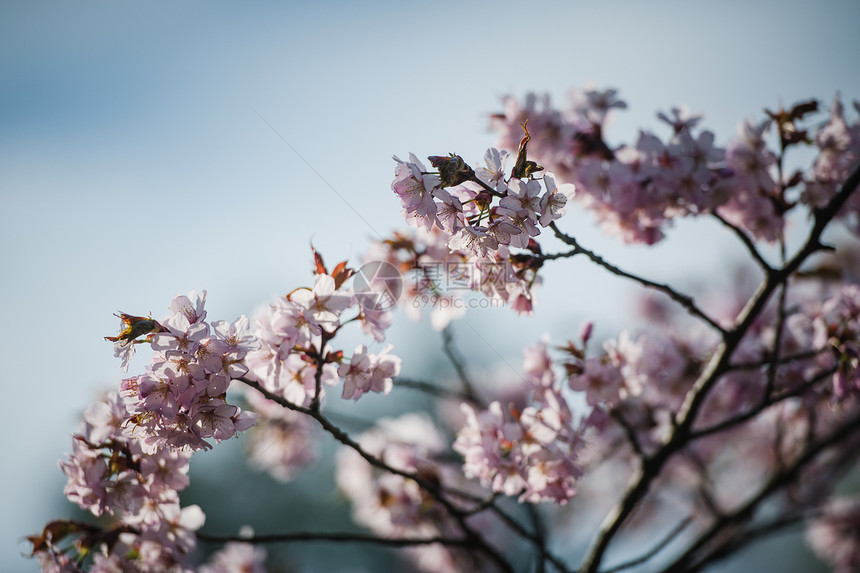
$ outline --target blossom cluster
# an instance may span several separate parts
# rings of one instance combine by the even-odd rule
[[[89,407],[81,433],[75,436],[72,452],[60,465],[69,480],[64,492],[70,500],[97,516],[113,516],[111,529],[91,531],[82,524],[48,526],[41,537],[34,537],[34,551],[46,568],[72,566],[74,558],[58,541],[73,534],[82,536],[76,543],[80,557],[93,556],[93,566],[147,571],[186,570],[195,544],[194,532],[206,519],[199,506],[180,508],[178,493],[188,485],[189,459],[194,451],[213,448],[210,439],[218,443],[258,424],[249,441],[251,463],[284,482],[314,460],[312,419],[304,414],[323,398],[323,388],[344,379],[344,398],[358,399],[365,392],[389,392],[400,369],[400,359],[390,353],[391,345],[374,354],[361,344],[349,358],[327,346],[341,325],[341,314],[350,307],[358,309],[355,317],[375,339],[383,337],[390,313],[361,308],[345,283],[353,274],[342,262],[329,275],[319,255],[314,253],[317,269],[314,287],[297,289],[268,307],[256,320],[254,330],[244,315],[233,322],[207,322],[206,291],[173,298],[170,315],[160,320],[120,313],[123,327],[118,336],[109,337],[125,371],[137,345],[148,344],[154,352],[144,373],[121,381],[119,392]],[[228,402],[227,389],[235,379],[255,383],[299,409],[294,412],[250,389],[243,394],[253,413]],[[257,568],[263,558],[240,544],[226,548],[210,567],[214,572],[237,559]]]
[[[829,351],[830,355],[836,362],[836,371],[833,377],[833,393],[836,399],[843,399],[850,393],[855,395],[860,393],[860,285],[852,284],[843,287],[839,293],[825,301],[820,308],[820,313],[814,319],[813,347]]]
[[[807,539],[813,550],[824,560],[833,564],[833,573],[849,573],[860,570],[860,545],[856,542],[860,535],[860,503],[857,499],[839,498],[828,504],[828,511],[820,517],[812,521],[807,531]]]
[[[315,422],[306,415],[284,408],[255,391],[247,391],[243,395],[249,406],[259,417],[256,425],[248,434],[246,444],[248,459],[252,467],[265,471],[277,480],[283,482],[292,480],[300,470],[311,465],[317,459],[315,445],[318,434]]]
[[[775,241],[782,235],[786,213],[799,201],[819,207],[828,200],[860,157],[860,120],[847,124],[839,98],[832,104],[830,120],[811,135],[799,124],[818,108],[816,102],[804,102],[787,111],[769,112],[767,118],[759,121],[750,120],[739,126],[737,136],[724,147],[717,146],[714,132],[697,128],[702,117],[682,106],[656,116],[672,129],[667,140],[649,131],[641,131],[635,143],[610,146],[605,139],[606,124],[611,110],[627,108],[615,90],[587,89],[571,93],[571,105],[562,111],[553,107],[548,96],[528,95],[522,103],[511,97],[504,99],[505,112],[493,116],[492,126],[500,133],[500,148],[517,149],[519,125],[527,121],[531,135],[530,155],[556,173],[561,181],[576,184],[578,202],[596,214],[604,231],[632,243],[652,244],[664,238],[667,225],[676,217],[715,212],[758,240]],[[814,144],[819,154],[810,173],[785,174],[781,155],[787,147],[804,143]],[[857,223],[860,201],[855,197],[840,214]],[[767,135],[778,131],[779,151],[771,150]],[[790,189],[801,189],[791,196]]]
[[[472,257],[484,257],[504,246],[527,249],[530,239],[540,234],[538,226],[545,227],[565,213],[568,199],[574,195],[573,185],[557,185],[551,172],[546,174],[541,181],[533,178],[533,173],[541,168],[525,158],[529,136],[527,130],[509,178],[505,179],[505,167],[509,154],[494,148],[489,149],[484,156],[485,166],[474,170],[457,155],[429,157],[431,164],[439,169],[438,173],[429,172],[413,153],[407,163],[395,157],[397,164],[392,189],[400,199],[406,221],[414,227],[429,231],[435,227],[446,235],[448,248],[463,252]],[[493,206],[493,201],[498,198],[498,204]]]
[[[194,532],[204,523],[205,517],[198,505],[180,507],[179,492],[189,484],[188,472],[191,450],[162,448],[147,452],[143,441],[136,438],[128,423],[131,418],[128,401],[114,392],[87,408],[80,432],[74,436],[72,452],[59,464],[68,479],[64,492],[67,498],[95,516],[110,515],[115,519],[114,535],[87,535],[88,531],[71,522],[55,522],[49,525],[34,547],[45,571],[78,571],[74,559],[62,550],[61,544],[66,536],[84,534],[77,542],[78,550],[84,555],[90,552],[94,555],[94,570],[134,570],[145,571],[182,570],[188,566],[190,554],[196,546]]]
[[[147,454],[165,448],[211,449],[208,438],[221,442],[254,425],[255,415],[226,402],[226,393],[231,381],[248,373],[243,361],[247,353],[259,347],[259,340],[248,333],[248,319],[241,317],[231,324],[220,320],[209,325],[204,309],[206,296],[204,292],[178,296],[170,304],[172,315],[158,322],[159,330],[147,338],[154,352],[145,374],[122,381],[120,394],[126,399],[129,412],[128,424]],[[118,349],[131,346],[135,341],[122,339],[115,342]]]
[[[525,383],[534,390],[532,403],[520,412],[512,407],[505,409],[499,401],[494,401],[484,410],[478,411],[471,405],[464,403],[461,408],[465,418],[465,425],[458,433],[452,448],[464,457],[463,471],[468,478],[477,477],[483,486],[509,496],[518,496],[519,501],[533,503],[550,500],[563,505],[576,494],[575,481],[583,472],[577,458],[585,443],[584,434],[587,429],[600,426],[606,414],[597,408],[576,422],[564,395],[556,383],[555,365],[543,343],[535,347],[526,349]]]
[[[428,538],[458,534],[457,526],[445,509],[426,487],[404,475],[381,471],[368,464],[355,450],[343,447],[337,452],[335,479],[339,488],[352,504],[352,514],[355,522],[384,537],[411,538]],[[453,482],[457,477],[436,460],[445,451],[445,440],[435,425],[426,415],[413,413],[394,418],[383,418],[376,425],[356,438],[362,449],[387,466],[415,476],[425,484],[434,484],[437,489]],[[407,553],[421,570],[431,571],[479,570],[476,556],[442,545],[423,545],[407,549]]]
[[[527,158],[527,148],[530,137],[527,129],[509,173],[506,167],[510,154],[491,147],[484,155],[484,165],[473,170],[459,155],[433,156],[428,159],[439,172],[430,172],[413,153],[407,162],[394,157],[397,164],[392,189],[400,199],[405,220],[418,231],[410,235],[400,234],[379,243],[374,253],[378,260],[399,261],[403,270],[418,269],[415,281],[405,303],[416,314],[420,313],[420,300],[432,300],[439,311],[430,314],[435,327],[442,328],[452,319],[462,314],[465,305],[435,303],[457,299],[459,295],[439,286],[443,280],[509,304],[518,313],[531,314],[534,299],[532,289],[537,280],[536,267],[530,254],[541,254],[541,247],[534,239],[546,227],[565,214],[569,200],[576,194],[572,184],[557,184],[554,175],[548,172],[539,180],[534,175],[544,169]],[[523,249],[531,253],[519,256],[513,249]]]
[[[392,389],[393,379],[400,373],[401,360],[390,353],[391,345],[378,354],[368,353],[365,344],[356,348],[351,358],[345,358],[343,351],[330,349],[329,342],[344,323],[341,315],[350,308],[358,313],[348,319],[361,321],[363,329],[378,341],[384,340],[384,331],[391,324],[390,311],[363,307],[345,284],[353,273],[341,262],[329,275],[318,255],[314,287],[297,289],[275,301],[257,317],[254,332],[261,342],[260,347],[247,355],[248,378],[257,381],[267,390],[302,408],[310,407],[324,396],[324,388],[344,380],[342,398],[357,399],[367,392],[388,393]]]
[[[819,249],[824,217],[841,217],[860,231],[860,193],[829,203],[860,158],[860,121],[848,122],[838,98],[821,126],[806,123],[819,106],[812,100],[747,121],[723,148],[685,107],[657,115],[671,130],[667,139],[643,130],[634,144],[611,147],[604,137],[610,112],[627,107],[614,90],[574,92],[571,108],[561,112],[531,94],[522,105],[511,98],[493,121],[508,151],[490,148],[476,170],[457,155],[430,157],[431,172],[414,156],[396,163],[393,188],[413,229],[374,243],[366,258],[367,275],[340,263],[329,271],[316,251],[313,285],[295,289],[263,308],[253,319],[207,322],[206,291],[174,298],[164,319],[121,314],[122,331],[110,339],[125,372],[138,345],[147,344],[153,352],[144,373],[121,381],[120,388],[89,408],[61,469],[67,478],[65,496],[106,525],[57,520],[31,539],[34,553],[46,571],[191,571],[198,531],[206,519],[201,507],[180,505],[192,454],[248,430],[247,449],[251,464],[285,483],[315,460],[314,439],[325,431],[342,445],[335,459],[336,485],[351,503],[354,521],[374,534],[352,539],[401,545],[419,570],[438,571],[516,569],[496,539],[498,522],[529,543],[541,565],[565,569],[546,542],[545,515],[529,505],[530,524],[519,524],[514,503],[566,505],[582,491],[618,489],[620,510],[609,514],[582,571],[599,571],[603,552],[622,525],[642,525],[661,513],[686,519],[658,551],[688,524],[704,536],[690,547],[714,549],[712,554],[681,553],[672,570],[698,569],[737,541],[747,525],[754,526],[760,501],[788,522],[802,515],[816,515],[808,533],[809,544],[843,572],[858,569],[856,502],[827,502],[860,444],[860,256],[819,258],[817,268],[805,258]],[[582,254],[611,272],[668,295],[641,306],[643,323],[594,345],[592,323],[585,323],[575,339],[553,348],[547,340],[525,348],[515,387],[485,375],[494,384],[477,385],[446,343],[446,352],[462,384],[457,390],[413,380],[402,383],[443,399],[439,414],[457,433],[447,437],[425,412],[380,419],[354,438],[325,416],[324,399],[339,383],[341,399],[355,402],[367,393],[390,394],[403,364],[385,341],[395,300],[416,317],[432,297],[431,324],[440,330],[463,312],[466,293],[477,293],[527,315],[532,310],[541,267],[548,261]],[[655,244],[676,217],[712,214],[738,233],[765,276],[757,291],[740,284],[690,295],[612,266],[554,226],[574,195],[581,204],[596,213],[604,229],[628,242]],[[264,571],[265,552],[248,543],[227,543],[200,571]],[[817,224],[796,259],[787,259],[785,214],[801,203],[809,206]],[[787,173],[786,149],[809,144],[817,151],[810,171]],[[349,356],[334,340],[348,323],[357,323],[374,344],[358,344]],[[546,255],[536,239],[546,226],[574,250]],[[754,241],[781,241],[781,267],[765,262]],[[232,384],[244,391],[227,397]]]
[[[115,354],[120,357],[125,371],[137,343],[148,343],[154,351],[145,373],[122,381],[119,391],[88,408],[81,432],[74,437],[71,454],[59,464],[68,479],[64,492],[69,499],[96,516],[113,516],[112,536],[90,534],[75,524],[62,529],[63,535],[42,536],[42,561],[60,566],[71,559],[56,543],[69,534],[85,534],[78,543],[80,555],[92,553],[95,567],[156,571],[185,568],[195,544],[194,533],[206,519],[198,506],[180,507],[178,492],[188,485],[189,458],[194,451],[213,447],[207,440],[223,441],[254,425],[257,416],[225,401],[229,383],[248,372],[243,362],[248,351],[260,347],[256,338],[248,334],[248,321],[243,316],[232,323],[206,321],[206,291],[173,298],[170,315],[160,320],[121,314],[124,330],[116,337],[107,337],[115,343]]]
[[[462,302],[472,293],[480,293],[495,306],[507,305],[518,314],[531,314],[536,300],[536,291],[541,282],[536,261],[540,254],[540,247],[535,241],[529,242],[529,254],[513,254],[505,244],[485,256],[476,256],[465,251],[451,249],[448,245],[450,238],[440,229],[434,228],[429,231],[421,229],[398,232],[387,238],[373,243],[366,256],[367,261],[383,261],[398,269],[404,278],[404,288],[397,302],[413,320],[417,320],[428,307],[431,326],[437,330],[443,329],[453,320],[462,317],[468,305]]]

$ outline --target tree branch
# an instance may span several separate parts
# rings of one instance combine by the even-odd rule
[[[828,350],[826,349],[819,349],[817,350],[808,350],[799,352],[792,354],[786,354],[779,357],[776,361],[779,364],[786,364],[794,361],[811,359]],[[752,370],[761,368],[773,363],[775,357],[767,356],[765,358],[756,361],[735,363],[728,365],[727,370]]]
[[[482,404],[478,396],[461,360],[456,355],[453,349],[453,337],[451,328],[449,323],[442,331],[443,345],[443,351],[451,363],[455,370],[463,387],[463,390],[469,401],[478,404]]]
[[[450,546],[470,547],[471,541],[465,538],[430,537],[426,538],[387,538],[358,533],[320,532],[296,532],[294,533],[270,534],[248,536],[236,535],[215,535],[198,533],[197,538],[202,541],[215,543],[240,542],[259,544],[305,542],[339,542],[382,545],[396,547],[403,547],[438,544]]]
[[[647,562],[655,556],[667,546],[694,520],[692,516],[686,518],[679,523],[662,539],[653,547],[645,553],[640,556],[610,568],[601,573],[616,573],[625,569],[631,568]]]
[[[749,236],[743,230],[729,222],[715,211],[710,214],[725,226],[733,231],[735,235],[737,235],[744,244],[750,254],[764,272],[767,273],[773,270],[769,264],[762,256]]]
[[[522,537],[532,542],[546,559],[562,573],[570,573],[570,571],[563,562],[546,548],[544,541],[541,537],[529,531],[514,518],[493,503],[489,508],[493,513],[499,517],[506,526]]]
[[[438,386],[428,382],[399,378],[395,378],[395,388],[400,387],[416,390],[440,398],[465,401],[474,403],[476,405],[482,405],[482,403],[476,401],[475,397],[469,395],[464,392]]]
[[[687,312],[703,321],[721,334],[725,334],[725,329],[713,319],[696,306],[692,297],[678,292],[669,285],[656,282],[625,271],[606,261],[600,256],[593,252],[582,247],[575,238],[564,233],[552,222],[549,226],[560,240],[575,248],[569,253],[576,254],[581,253],[599,266],[618,276],[632,280],[645,287],[655,290],[664,294],[687,310]]]
[[[693,431],[689,436],[689,440],[693,441],[703,437],[729,429],[750,420],[754,418],[764,410],[783,401],[800,395],[811,389],[814,385],[831,376],[837,371],[835,367],[819,373],[809,380],[788,391],[761,402],[753,408],[747,411],[729,418],[705,428]]]
[[[412,480],[437,501],[457,523],[466,538],[475,548],[486,556],[498,566],[500,570],[513,573],[513,568],[501,554],[494,548],[465,521],[469,513],[452,504],[443,494],[445,490],[437,483],[425,479],[416,474],[398,469],[385,463],[365,450],[345,432],[328,420],[320,411],[298,406],[267,390],[259,383],[253,380],[245,378],[236,378],[240,381],[261,393],[267,398],[291,410],[310,416],[320,424],[326,432],[343,445],[353,450],[372,466],[380,470]]]
[[[749,518],[753,515],[760,504],[776,492],[793,481],[806,464],[812,461],[822,452],[850,436],[860,428],[860,414],[846,421],[824,438],[811,444],[794,462],[775,473],[761,489],[748,501],[733,512],[721,516],[706,530],[699,537],[675,562],[665,569],[663,573],[687,573],[691,571],[691,563],[697,552],[713,539],[719,533],[725,528],[729,527]]]
[[[688,441],[690,431],[699,410],[710,390],[727,369],[732,355],[743,337],[758,317],[773,291],[793,274],[810,255],[825,248],[820,241],[823,231],[860,184],[860,165],[858,165],[834,197],[822,208],[814,210],[814,224],[804,245],[792,259],[779,270],[772,270],[767,273],[764,281],[739,315],[732,329],[724,332],[723,340],[688,393],[675,419],[675,425],[662,447],[644,462],[638,470],[634,472],[622,497],[605,518],[580,568],[581,573],[595,573],[610,542],[640,500],[647,492],[651,483],[674,452],[682,448]],[[567,236],[556,230],[562,241]]]

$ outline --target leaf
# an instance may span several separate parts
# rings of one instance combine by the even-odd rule
[[[534,162],[527,159],[527,145],[531,138],[527,128],[527,121],[521,124],[525,134],[519,145],[516,162],[513,168],[512,176],[519,179],[523,179],[530,178],[532,173],[543,170],[543,167]]]
[[[328,274],[321,255],[319,254],[313,246],[311,246],[312,252],[314,257],[315,267],[315,274]]]

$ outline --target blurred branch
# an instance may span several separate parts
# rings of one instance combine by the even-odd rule
[[[482,404],[476,393],[473,385],[469,377],[461,360],[456,355],[453,348],[453,339],[452,330],[449,323],[442,331],[443,347],[443,351],[451,363],[455,370],[463,387],[464,392],[470,402],[477,404]]]
[[[611,408],[609,412],[610,417],[621,427],[630,445],[634,452],[640,459],[644,459],[646,456],[636,436],[634,428],[630,425],[617,408]]]
[[[777,316],[772,353],[772,362],[768,365],[765,392],[764,390],[763,400],[767,400],[773,391],[779,366],[784,327],[786,319],[786,303],[789,281],[785,279],[780,286],[777,307]],[[786,245],[783,232],[780,238],[780,250],[781,264],[784,266],[786,262]]]
[[[236,378],[240,381],[261,393],[268,399],[273,401],[286,408],[309,416],[318,422],[324,430],[340,443],[354,451],[372,466],[380,470],[412,480],[424,490],[440,504],[458,525],[473,548],[481,552],[498,566],[500,570],[513,573],[513,568],[510,563],[477,532],[465,521],[469,513],[452,504],[443,494],[444,490],[440,484],[427,480],[416,474],[398,469],[388,464],[365,450],[345,432],[335,425],[323,415],[319,409],[305,408],[292,403],[284,398],[269,391],[256,381],[245,378]],[[321,366],[317,371],[322,371]]]
[[[676,417],[673,429],[660,448],[634,471],[622,496],[605,518],[580,567],[581,573],[595,573],[610,542],[641,499],[646,495],[652,482],[660,473],[664,465],[673,454],[688,443],[692,426],[700,409],[711,389],[727,370],[732,356],[745,335],[761,313],[774,290],[785,281],[815,252],[829,249],[819,241],[823,232],[860,183],[860,165],[858,165],[839,190],[824,207],[814,210],[814,222],[805,243],[789,262],[780,269],[768,271],[763,282],[741,312],[731,330],[723,331],[723,340],[687,394]],[[569,238],[573,247],[577,246],[576,242],[553,227],[560,239]]]
[[[446,388],[427,382],[415,380],[399,378],[395,378],[395,388],[401,387],[416,390],[440,398],[468,401],[480,406],[482,404],[476,401],[475,397],[463,392]]]
[[[662,539],[652,548],[640,556],[605,570],[601,573],[616,573],[625,569],[631,568],[647,562],[655,556],[667,546],[693,521],[693,517],[691,516],[686,518],[679,523]]]
[[[675,562],[665,569],[663,573],[689,573],[702,567],[709,559],[702,560],[695,567],[694,559],[699,551],[725,529],[751,518],[762,502],[794,480],[802,469],[822,452],[854,434],[860,427],[860,414],[846,421],[825,437],[811,445],[790,464],[774,474],[750,500],[734,511],[720,516],[699,537]]]
[[[472,543],[469,539],[463,538],[430,537],[426,538],[385,538],[372,535],[357,533],[315,532],[297,532],[291,533],[245,536],[241,535],[227,535],[223,536],[197,533],[197,538],[203,541],[215,543],[240,542],[258,544],[304,542],[320,541],[325,542],[340,542],[383,545],[397,547],[402,547],[439,544],[449,546],[469,547]]]
[[[526,509],[532,522],[534,533],[537,543],[535,543],[538,553],[538,558],[535,573],[546,573],[547,547],[545,526],[538,509],[534,504],[526,504]]]
[[[778,364],[785,364],[795,361],[813,358],[824,352],[829,350],[825,348],[823,349],[802,351],[792,354],[786,354],[777,358],[768,356],[760,360],[749,362],[745,362],[730,364],[726,370],[752,370],[761,368],[773,363],[775,359]]]
[[[562,561],[551,553],[546,546],[543,537],[529,531],[520,522],[493,503],[488,509],[498,516],[505,525],[520,536],[532,542],[543,556],[545,560],[549,561],[556,569],[562,573],[570,573],[570,571]]]
[[[752,409],[702,429],[693,431],[689,437],[691,441],[732,428],[754,418],[764,410],[783,401],[800,395],[811,389],[814,385],[831,376],[836,372],[836,367],[820,372],[812,378],[792,389],[778,395],[762,401]]]

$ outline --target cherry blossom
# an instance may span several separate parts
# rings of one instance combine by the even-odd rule
[[[834,497],[860,446],[860,258],[855,236],[828,232],[835,221],[859,230],[860,123],[836,97],[825,120],[817,121],[819,102],[809,100],[746,120],[726,143],[703,126],[704,116],[679,105],[657,115],[659,132],[642,129],[630,143],[610,141],[610,115],[627,107],[615,89],[574,90],[567,108],[555,109],[547,95],[504,99],[504,112],[491,118],[500,140],[474,168],[458,154],[429,156],[432,172],[415,156],[396,161],[393,188],[411,228],[374,241],[363,261],[387,264],[404,282],[397,309],[364,306],[348,281],[356,274],[344,260],[329,270],[315,249],[313,281],[288,290],[249,319],[207,322],[206,291],[176,296],[161,319],[118,312],[121,332],[108,338],[125,372],[136,349],[150,352],[148,365],[87,408],[69,451],[59,464],[66,497],[98,522],[55,520],[29,539],[44,571],[265,571],[264,541],[342,541],[400,546],[414,568],[427,571],[546,570],[597,572],[616,562],[618,541],[644,538],[678,520],[645,554],[613,569],[658,563],[669,571],[701,570],[758,538],[806,520],[808,544],[838,572],[858,569],[856,500]],[[314,462],[323,439],[337,444],[335,480],[362,532],[281,532],[261,537],[242,530],[203,564],[196,561],[198,539],[214,542],[202,508],[179,499],[190,485],[190,457],[244,433],[250,465],[286,483]],[[547,336],[523,349],[522,366],[482,370],[465,364],[458,351],[474,359],[470,346],[455,349],[452,321],[464,315],[465,302],[490,300],[526,316],[535,310],[544,267],[575,256],[651,293],[608,337],[588,321],[554,345]],[[681,217],[710,217],[745,249],[755,268],[741,267],[730,281],[690,281],[689,293],[655,277],[626,270],[580,244],[562,218],[572,208],[591,210],[604,233],[647,246],[671,238],[671,225]],[[431,328],[443,329],[443,348],[453,375],[430,372],[428,379],[402,379],[403,361],[384,340],[401,310],[414,319],[429,311]],[[397,386],[439,400],[417,402],[425,411],[372,420],[331,409],[330,391],[339,384],[344,409],[369,392],[387,395]],[[578,527],[593,538],[579,567],[549,539],[574,540]],[[809,169],[790,171],[796,147],[810,151]],[[362,340],[345,353],[343,332],[354,323]],[[589,301],[574,296],[575,312],[589,311]],[[807,234],[798,242],[791,233],[798,227]],[[573,515],[559,508],[577,500]],[[788,216],[806,210],[811,220]]]

